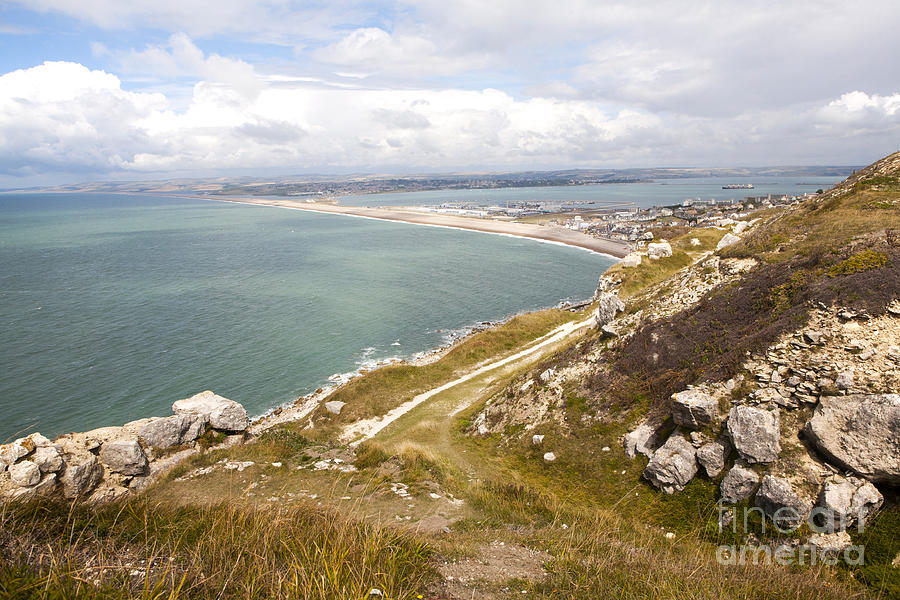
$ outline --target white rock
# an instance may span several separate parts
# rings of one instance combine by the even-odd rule
[[[727,423],[727,429],[733,445],[744,459],[750,463],[767,463],[776,461],[781,451],[780,440],[780,421],[779,414],[777,409],[770,411],[759,408],[747,406],[736,406],[730,411]]]
[[[826,534],[818,533],[811,535],[808,541],[810,546],[814,546],[819,553],[825,553],[835,555],[841,552],[846,548],[852,545],[852,539],[847,531],[840,531],[834,533]]]
[[[670,494],[683,490],[685,486],[697,473],[696,450],[680,433],[673,433],[665,443],[653,455],[643,473],[644,477],[663,492]]]
[[[532,438],[532,444],[535,445],[541,445],[543,442],[545,436],[541,434],[542,435],[535,434]]]
[[[842,390],[846,390],[852,387],[854,383],[854,375],[853,371],[844,371],[839,373],[835,380],[835,384],[838,389]]]
[[[30,487],[39,483],[41,478],[41,473],[37,464],[29,460],[23,460],[13,465],[9,466],[9,473],[13,483],[20,487]]]
[[[0,464],[7,466],[14,464],[18,460],[25,457],[35,450],[35,444],[30,438],[20,438],[11,443],[0,446]]]
[[[64,464],[62,457],[58,450],[53,446],[40,446],[35,451],[34,455],[31,460],[38,465],[42,473],[54,473],[60,471]]]
[[[103,444],[100,451],[100,459],[111,471],[125,475],[143,475],[147,468],[148,460],[137,440],[113,440]]]
[[[544,461],[548,462],[552,462],[556,460],[556,455],[552,452],[548,452],[543,455],[543,457]]]
[[[640,266],[642,261],[642,256],[638,253],[632,252],[627,255],[622,259],[621,264],[623,268],[632,268]]]
[[[692,429],[699,429],[718,419],[719,414],[718,402],[714,400],[708,395],[696,389],[689,389],[672,394],[672,417],[675,424]]]
[[[736,503],[752,496],[755,489],[759,481],[758,475],[753,471],[740,465],[735,465],[726,475],[723,479],[720,485],[720,493],[723,501],[731,503]]]
[[[177,401],[171,407],[176,414],[197,414],[215,429],[227,431],[244,431],[249,425],[249,417],[243,406],[238,403],[215,394],[208,390],[186,399]]]
[[[327,411],[335,415],[340,415],[341,411],[346,404],[345,402],[339,401],[333,400],[335,401],[329,401],[325,403],[325,407]]]
[[[717,252],[740,241],[741,238],[731,233],[726,233],[724,237],[719,241],[716,247]]]
[[[673,254],[672,248],[669,242],[662,239],[660,242],[652,243],[648,244],[647,250],[648,258],[654,260],[667,257],[671,257]]]
[[[95,456],[83,451],[75,453],[67,453],[65,458],[66,466],[59,480],[62,485],[64,498],[71,499],[86,495],[96,487],[103,475],[103,468]]]
[[[644,422],[631,432],[625,435],[623,443],[625,455],[629,458],[635,458],[638,454],[642,454],[648,457],[652,456],[659,442],[657,428],[649,423]]]
[[[845,396],[821,397],[812,417],[805,427],[806,435],[831,464],[853,471],[871,481],[889,483],[893,485],[900,483],[900,446],[897,442],[900,428],[900,394],[851,394]]]

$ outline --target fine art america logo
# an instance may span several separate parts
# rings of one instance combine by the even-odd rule
[[[805,520],[794,507],[783,507],[775,511],[770,519],[760,507],[747,507],[742,509],[743,515],[736,507],[724,504],[720,499],[718,506],[720,535],[729,526],[734,534],[741,533],[750,538],[764,537],[770,524],[778,534],[789,536],[793,534],[805,523],[811,532],[810,541],[804,544],[787,542],[767,544],[720,545],[715,553],[720,564],[731,565],[761,564],[770,565],[834,565],[841,561],[850,566],[864,565],[864,545],[853,545],[846,527],[855,520],[858,533],[864,532],[866,515],[862,510],[851,520],[848,515],[840,515],[821,507],[814,507]]]

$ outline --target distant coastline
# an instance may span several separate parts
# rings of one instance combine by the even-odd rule
[[[405,207],[387,208],[358,207],[280,199],[244,197],[202,196],[190,196],[191,198],[245,204],[277,207],[338,215],[358,217],[420,225],[442,227],[525,238],[579,248],[616,258],[624,258],[631,250],[628,244],[614,240],[600,239],[566,228],[435,213],[417,210]]]

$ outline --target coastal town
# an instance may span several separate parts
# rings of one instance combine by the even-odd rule
[[[664,227],[723,227],[732,225],[738,220],[755,211],[797,204],[816,196],[819,192],[794,195],[782,194],[770,194],[763,196],[748,196],[742,199],[687,199],[676,205],[641,208],[631,205],[620,205],[600,208],[572,203],[523,202],[502,206],[485,206],[457,203],[447,203],[426,210],[434,213],[492,219],[511,220],[557,226],[583,233],[595,238],[628,242],[639,248],[643,247],[646,241],[654,239],[654,231]]]

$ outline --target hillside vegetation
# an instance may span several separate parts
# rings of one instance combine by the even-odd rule
[[[191,458],[145,492],[96,507],[45,500],[7,504],[0,508],[0,596],[15,598],[115,597],[120,598],[556,598],[825,599],[900,597],[900,514],[894,488],[878,483],[885,503],[853,541],[866,546],[865,565],[729,564],[716,554],[719,545],[779,541],[769,532],[743,536],[719,527],[718,503],[723,475],[696,474],[675,494],[662,493],[646,478],[647,456],[626,456],[622,438],[642,423],[652,423],[660,441],[674,432],[672,394],[694,386],[715,398],[723,415],[774,384],[770,359],[784,362],[785,373],[811,357],[863,365],[847,393],[897,392],[888,349],[900,310],[900,154],[893,154],[806,203],[747,216],[757,220],[735,244],[715,252],[725,230],[692,230],[670,238],[674,255],[633,268],[614,267],[602,279],[598,295],[617,292],[626,309],[614,319],[615,334],[583,327],[547,346],[542,353],[500,365],[441,391],[359,445],[349,447],[340,434],[353,422],[383,414],[420,394],[532,346],[559,326],[588,316],[554,310],[518,317],[496,330],[477,334],[429,366],[391,366],[358,378],[328,398],[347,403],[337,416],[320,407],[305,419],[272,427],[246,445],[215,449]],[[781,455],[773,465],[750,464],[755,473],[791,479],[798,495],[815,493],[807,475],[825,463],[797,433],[822,398],[836,392],[836,382],[824,376],[796,385],[781,410]],[[808,329],[843,328],[862,338],[852,349],[836,333],[824,344],[796,343]],[[693,432],[707,444],[722,437],[711,423]],[[739,458],[732,449],[722,473]],[[865,364],[859,354],[878,350]],[[806,530],[785,536],[798,542]]]

